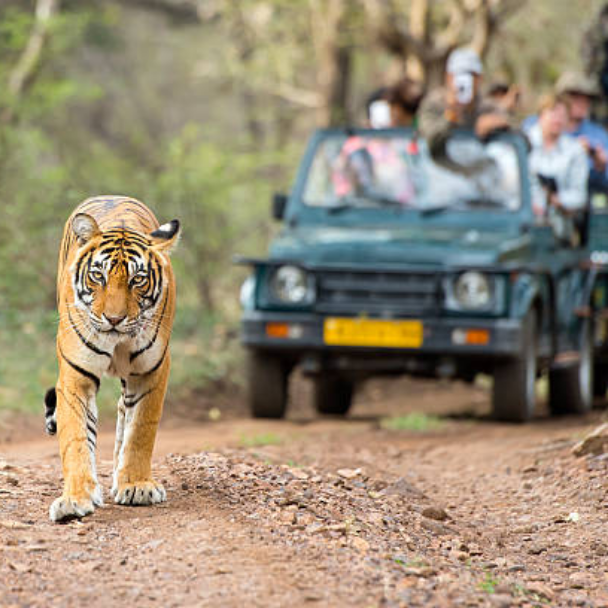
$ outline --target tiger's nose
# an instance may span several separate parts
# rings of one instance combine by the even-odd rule
[[[109,316],[105,314],[104,313],[104,318],[114,327],[120,324],[126,317],[126,315],[118,316]]]

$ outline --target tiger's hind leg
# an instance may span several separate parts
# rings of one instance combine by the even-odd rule
[[[56,388],[56,408],[57,426],[64,481],[63,495],[53,502],[49,510],[50,519],[56,522],[83,517],[93,512],[95,507],[103,503],[101,487],[98,482],[95,463],[95,454],[97,430],[97,412],[95,397],[98,383],[78,373],[61,366],[59,381]]]
[[[151,373],[140,376],[131,375],[126,381],[119,405],[115,450],[114,475],[112,494],[116,503],[126,505],[148,505],[166,501],[166,493],[162,485],[152,478],[151,463],[156,434],[162,411],[169,371],[169,357],[168,352],[162,365]]]

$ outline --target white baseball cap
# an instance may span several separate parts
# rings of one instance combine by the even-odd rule
[[[452,74],[471,73],[479,75],[483,74],[483,67],[479,56],[472,48],[466,47],[462,47],[452,51],[448,58],[446,68],[447,72]]]

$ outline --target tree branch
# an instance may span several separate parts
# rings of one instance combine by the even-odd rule
[[[14,97],[19,97],[26,85],[28,81],[33,75],[41,57],[42,50],[48,34],[49,23],[51,19],[56,13],[58,9],[58,0],[38,0],[36,5],[35,14],[35,20],[33,28],[25,48],[20,57],[15,67],[10,74],[8,80],[8,89]]]
[[[13,103],[17,103],[28,83],[32,80],[41,60],[43,49],[48,37],[50,22],[59,9],[59,0],[37,0],[35,11],[33,27],[26,45],[15,66],[8,76],[7,87]],[[14,117],[14,109],[10,107],[5,107],[0,116],[0,123],[10,123]]]

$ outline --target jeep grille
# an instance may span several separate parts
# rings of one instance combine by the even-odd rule
[[[323,271],[316,273],[317,285],[317,299],[316,310],[323,313],[356,315],[367,314],[374,316],[406,316],[438,313],[440,298],[440,281],[437,275],[421,273],[415,273],[363,271],[350,272],[336,271]]]

